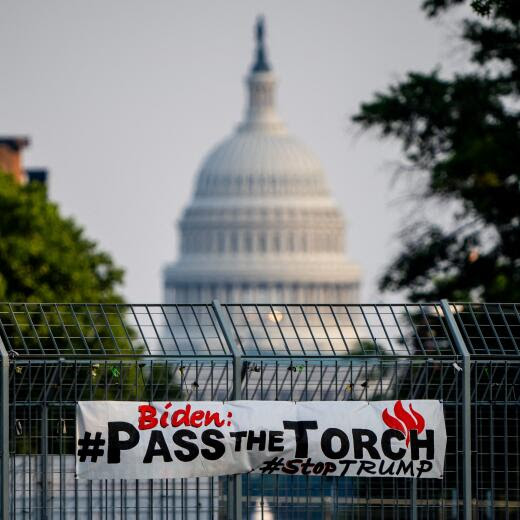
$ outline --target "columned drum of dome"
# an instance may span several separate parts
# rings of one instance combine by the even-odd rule
[[[206,157],[197,176],[193,198],[184,212],[179,224],[181,239],[179,259],[164,270],[165,298],[167,303],[189,303],[206,302],[216,298],[224,302],[317,303],[356,303],[358,298],[360,270],[345,254],[343,218],[329,193],[324,172],[319,161],[305,145],[288,133],[275,108],[275,78],[265,53],[263,21],[258,21],[256,30],[257,44],[254,62],[246,80],[248,96],[245,118],[232,135],[216,146]]]

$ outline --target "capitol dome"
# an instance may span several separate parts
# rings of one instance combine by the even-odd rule
[[[257,45],[255,61],[247,78],[248,102],[244,120],[230,136],[215,147],[204,160],[197,176],[193,199],[185,211],[179,224],[181,236],[180,255],[178,261],[166,267],[164,274],[166,303],[188,303],[207,302],[215,298],[223,302],[318,303],[351,303],[358,300],[359,268],[346,258],[344,243],[344,221],[328,190],[324,171],[318,159],[304,144],[289,134],[275,108],[275,77],[265,55],[263,24],[261,20],[257,25]]]
[[[304,144],[286,133],[240,129],[238,132],[217,146],[208,156],[200,169],[195,196],[221,196],[226,195],[235,196],[241,193],[247,195],[281,195],[293,193],[296,188],[299,194],[308,194],[318,189],[321,194],[326,192],[325,178],[321,165],[317,159]]]

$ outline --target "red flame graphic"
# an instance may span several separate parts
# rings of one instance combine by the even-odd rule
[[[400,431],[405,435],[406,445],[408,447],[410,439],[410,430],[416,430],[419,434],[425,429],[425,421],[422,415],[413,409],[412,404],[409,405],[410,412],[406,411],[403,406],[400,400],[396,402],[394,409],[394,416],[390,415],[387,409],[383,410],[382,416],[383,420],[388,427]]]

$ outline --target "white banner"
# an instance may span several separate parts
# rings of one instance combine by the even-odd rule
[[[214,476],[252,472],[268,474],[290,474],[322,476],[337,476],[442,478],[446,445],[446,432],[442,404],[433,400],[397,401],[304,402],[260,401],[211,402],[207,401],[141,403],[137,402],[91,401],[80,402],[77,407],[76,473],[78,478],[95,479],[147,479]]]

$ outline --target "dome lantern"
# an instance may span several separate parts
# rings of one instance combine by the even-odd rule
[[[263,17],[258,17],[256,25],[256,53],[255,60],[246,81],[248,90],[248,106],[244,123],[238,128],[242,131],[247,130],[251,131],[258,130],[264,130],[281,133],[285,132],[285,127],[276,112],[275,103],[275,99],[276,79],[268,62],[267,63],[264,35],[265,37],[265,23]]]

